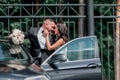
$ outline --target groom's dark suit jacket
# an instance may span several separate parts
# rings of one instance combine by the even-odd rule
[[[40,28],[41,27],[31,27],[25,34],[25,38],[28,38],[30,41],[30,54],[34,57],[38,57],[39,53],[41,53],[42,62],[54,51],[49,51],[46,49],[41,49],[40,44],[39,46],[39,42],[37,36],[38,32]],[[53,39],[52,34],[50,40],[51,44],[54,43],[54,37]]]

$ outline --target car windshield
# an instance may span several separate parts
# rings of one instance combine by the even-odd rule
[[[28,56],[20,45],[15,45],[11,43],[7,42],[0,42],[0,62],[3,63],[1,62],[6,63],[14,63],[18,64],[16,63],[20,64],[24,64],[28,63],[29,59],[29,56]]]

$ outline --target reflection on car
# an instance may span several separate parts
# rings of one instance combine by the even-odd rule
[[[52,54],[45,62],[41,65],[45,72],[50,76],[51,80],[102,80],[101,73],[101,64],[99,56],[99,52],[97,38],[94,36],[86,36],[88,37],[83,37],[77,38],[73,40],[70,41],[61,47]]]
[[[10,40],[2,39],[0,39],[0,80],[49,80],[49,79],[45,73],[44,75],[44,72],[39,70],[39,72],[37,72],[35,68],[33,67],[35,66],[31,66],[31,64],[33,61],[33,59],[25,49],[23,45],[17,45],[13,44]]]

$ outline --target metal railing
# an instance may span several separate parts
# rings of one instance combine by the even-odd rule
[[[74,36],[72,38],[78,37],[77,34],[78,33],[74,30],[76,29],[75,27],[77,23],[77,19],[80,18],[86,18],[86,16],[84,15],[79,15],[78,10],[74,9],[77,7],[81,6],[85,6],[85,4],[61,4],[57,5],[59,4],[11,4],[7,3],[9,4],[0,4],[0,10],[1,16],[0,14],[0,19],[2,19],[0,23],[0,26],[2,30],[1,31],[7,30],[4,32],[2,32],[0,33],[2,33],[1,37],[3,37],[7,34],[5,33],[6,32],[9,34],[10,32],[10,27],[13,26],[15,28],[17,28],[12,25],[13,23],[15,26],[15,23],[10,21],[16,21],[16,25],[20,27],[19,28],[23,28],[20,26],[24,26],[23,25],[28,29],[28,27],[32,26],[32,27],[36,25],[37,23],[37,26],[40,26],[39,22],[40,23],[41,23],[43,18],[49,17],[52,18],[56,19],[57,22],[58,18],[60,18],[65,19],[65,20],[68,25],[68,27],[72,27],[74,31],[69,30],[69,33]],[[36,6],[40,8],[36,11],[35,12],[35,8]],[[35,22],[36,17],[40,21]],[[59,10],[58,6],[59,8],[59,6],[63,7]],[[70,12],[70,10],[73,14],[71,16]],[[25,21],[25,19],[29,19],[29,21]],[[5,9],[7,10],[4,10]],[[70,25],[71,24],[73,25]]]

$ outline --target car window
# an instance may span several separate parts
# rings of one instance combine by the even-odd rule
[[[66,58],[68,61],[81,60],[86,59],[90,59],[98,57],[98,52],[97,54],[98,50],[97,52],[98,48],[97,50],[98,47],[96,42],[96,40],[97,42],[96,37],[89,37],[85,38],[80,38],[73,40],[64,46],[64,47],[57,51],[55,55],[59,55],[57,54],[62,55],[62,57]]]
[[[1,42],[0,45],[0,61],[9,60],[7,61],[12,60],[28,60],[28,56],[27,55],[24,51],[20,45],[17,45],[11,44],[7,42]]]

